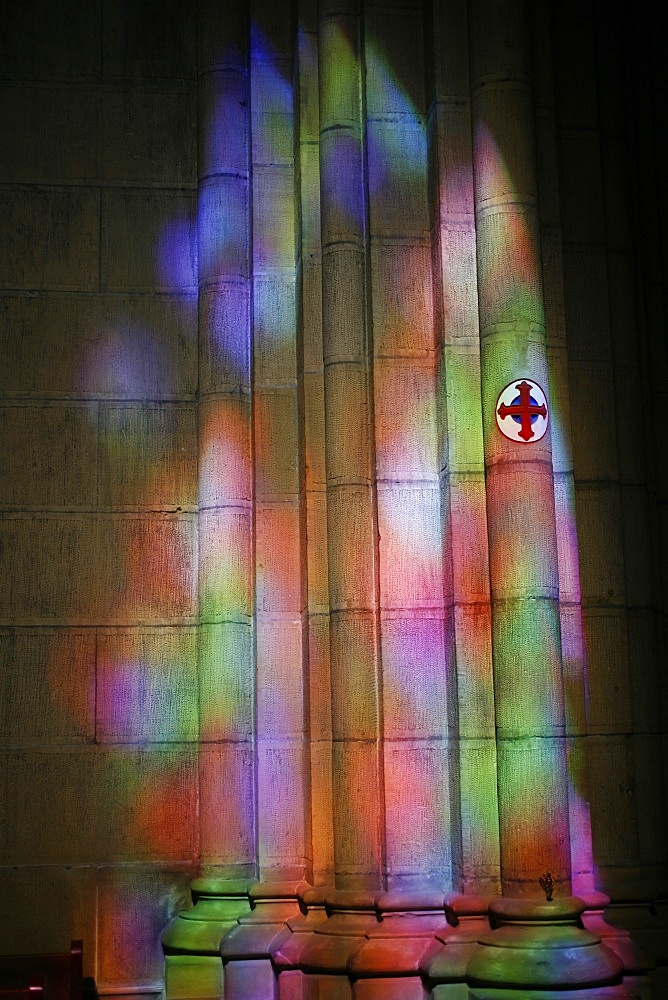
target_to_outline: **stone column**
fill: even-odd
[[[507,895],[536,894],[539,874],[549,868],[563,892],[570,889],[569,831],[559,610],[558,569],[550,432],[537,443],[518,443],[505,438],[496,427],[495,410],[500,391],[515,379],[532,378],[547,390],[548,382],[534,142],[532,93],[525,7],[515,0],[492,4],[476,0],[470,6],[470,28],[474,170],[483,415],[492,609],[492,640],[496,705],[501,872],[503,891]]]
[[[296,11],[284,3],[281,18],[276,18],[274,0],[255,0],[251,5],[251,75],[253,268],[253,405],[254,417],[256,646],[258,855],[260,879],[270,881],[310,877],[310,836],[309,765],[306,743],[306,616],[305,517],[303,485],[303,400],[297,302],[293,62],[293,47],[296,36]]]
[[[455,859],[459,853],[460,874],[452,887],[468,893],[490,894],[500,891],[494,688],[492,668],[491,617],[484,454],[481,413],[480,350],[476,270],[476,234],[473,192],[470,91],[466,0],[441,0],[433,5],[433,22],[427,36],[433,46],[432,102],[428,129],[433,260],[435,341],[438,357],[439,474],[443,504],[446,594],[452,610],[456,674],[456,699],[459,760],[458,768],[459,824],[453,823],[453,839],[459,825],[460,845],[452,846]]]
[[[361,67],[362,58],[360,12],[357,0],[322,0],[319,11],[320,154],[324,365],[329,588],[331,615],[331,669],[333,753],[334,853],[337,885],[341,888],[373,887],[380,883],[382,866],[381,819],[383,813],[379,728],[378,574],[371,373],[369,369],[369,339],[366,232],[366,196]]]
[[[200,845],[203,865],[215,865],[222,875],[255,875],[254,702],[253,555],[253,495],[251,411],[250,154],[249,29],[246,5],[242,2],[223,6],[208,0],[200,5],[199,33],[199,165],[198,218],[199,279],[199,559],[200,637],[199,670],[200,702]]]

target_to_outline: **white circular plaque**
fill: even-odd
[[[548,424],[548,408],[546,395],[540,385],[531,379],[519,378],[508,384],[499,395],[495,412],[497,425],[502,434],[509,439],[524,444],[536,443],[545,435]]]

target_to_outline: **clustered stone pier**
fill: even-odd
[[[167,1000],[219,997],[229,1000],[498,1000],[504,998],[586,1000],[593,998],[642,998],[652,996],[647,976],[652,964],[625,932],[605,923],[602,911],[610,900],[600,892],[587,898],[563,897],[549,901],[447,894],[432,890],[396,891],[354,891],[283,882],[250,884],[203,877],[192,884],[194,908],[178,915],[164,932]]]

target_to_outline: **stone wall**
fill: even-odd
[[[655,158],[656,79],[640,59],[642,15],[619,31],[595,4],[399,0],[199,3],[104,0],[56,5],[8,2],[1,25],[0,296],[1,761],[5,816],[0,837],[1,950],[54,949],[83,936],[88,970],[108,992],[161,980],[160,931],[183,902],[193,874],[371,889],[533,893],[538,874],[551,867],[561,891],[659,894],[665,873],[663,636],[666,595],[663,282],[660,173]],[[551,407],[549,432],[539,445],[509,445],[494,427],[494,405],[505,383],[529,376],[544,385]]]

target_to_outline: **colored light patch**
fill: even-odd
[[[197,241],[194,221],[189,217],[184,215],[180,217],[172,217],[163,227],[158,237],[155,251],[157,284],[184,291],[193,291],[197,285]]]

